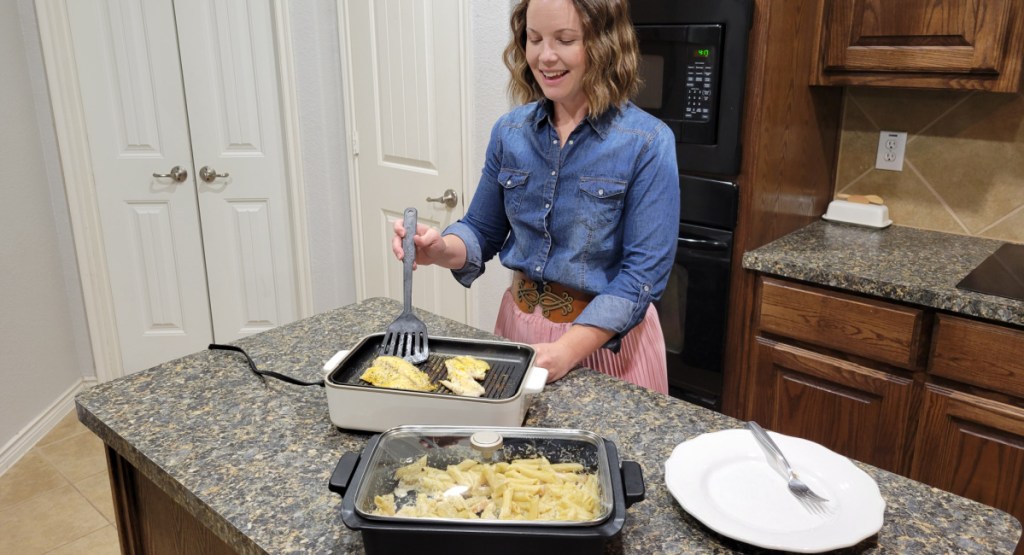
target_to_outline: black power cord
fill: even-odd
[[[232,351],[240,353],[244,356],[251,371],[261,379],[265,386],[266,382],[265,376],[269,376],[288,383],[301,386],[314,386],[325,387],[325,383],[322,379],[318,381],[312,382],[303,381],[290,376],[271,371],[264,371],[257,368],[255,363],[248,353],[243,349],[239,347],[230,345],[211,343],[208,348],[211,350],[223,350]]]

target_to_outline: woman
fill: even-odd
[[[498,335],[535,346],[536,364],[549,370],[549,381],[560,379],[580,364],[663,393],[668,391],[664,339],[653,304],[664,290],[674,258],[679,211],[678,173],[674,137],[666,125],[628,101],[639,88],[637,43],[625,0],[521,0],[511,15],[512,38],[503,55],[511,74],[510,94],[523,104],[500,118],[493,127],[480,183],[465,217],[441,232],[420,224],[414,237],[417,264],[436,264],[453,270],[454,277],[467,287],[484,272],[484,263],[498,254],[503,265],[515,271],[512,285],[503,295],[495,330]],[[402,221],[396,221],[393,252],[401,260]]]

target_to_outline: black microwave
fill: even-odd
[[[704,173],[718,175],[738,175],[740,167],[742,146],[741,135],[741,116],[745,90],[748,38],[753,18],[753,0],[632,0],[631,14],[638,38],[641,56],[640,71],[643,85],[634,103],[667,123],[676,137],[678,162],[682,173]]]

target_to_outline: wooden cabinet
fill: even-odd
[[[1012,514],[1019,520],[1024,520],[1024,409],[946,388],[930,384],[925,389],[921,413],[916,431],[916,443],[910,477],[931,485],[993,506]]]
[[[761,276],[757,280],[753,329],[745,411],[740,417],[757,420],[772,430],[813,440],[837,452],[1001,509],[1024,521],[1024,330],[791,281]],[[1024,555],[1024,540],[1016,551]]]
[[[861,461],[904,475],[908,467],[909,436],[904,429],[891,426],[893,422],[906,422],[910,419],[912,386],[910,374],[901,370],[918,368],[922,357],[923,311],[769,278],[761,278],[758,289],[757,330],[754,351],[754,375],[748,407],[750,417],[779,432],[806,438]]]
[[[909,421],[912,380],[844,360],[784,344],[759,338],[756,349],[757,367],[756,394],[751,407],[751,418],[778,432],[809,439],[850,457],[896,473],[903,473],[907,465],[907,434],[903,428],[891,426],[892,422]]]
[[[1024,8],[1018,0],[826,0],[821,3],[820,36],[815,57],[817,68],[813,73],[812,84],[974,89],[1002,92],[1017,92],[1021,90],[1021,71],[1024,41]]]
[[[1024,332],[1009,328],[947,315],[939,315],[936,324],[936,331],[929,363],[929,374],[1018,397],[1024,399]]]

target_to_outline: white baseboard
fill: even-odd
[[[74,398],[80,392],[96,384],[97,380],[93,378],[83,378],[66,391],[41,414],[34,419],[30,424],[0,449],[0,476],[4,473],[18,461],[63,419],[74,407]]]

